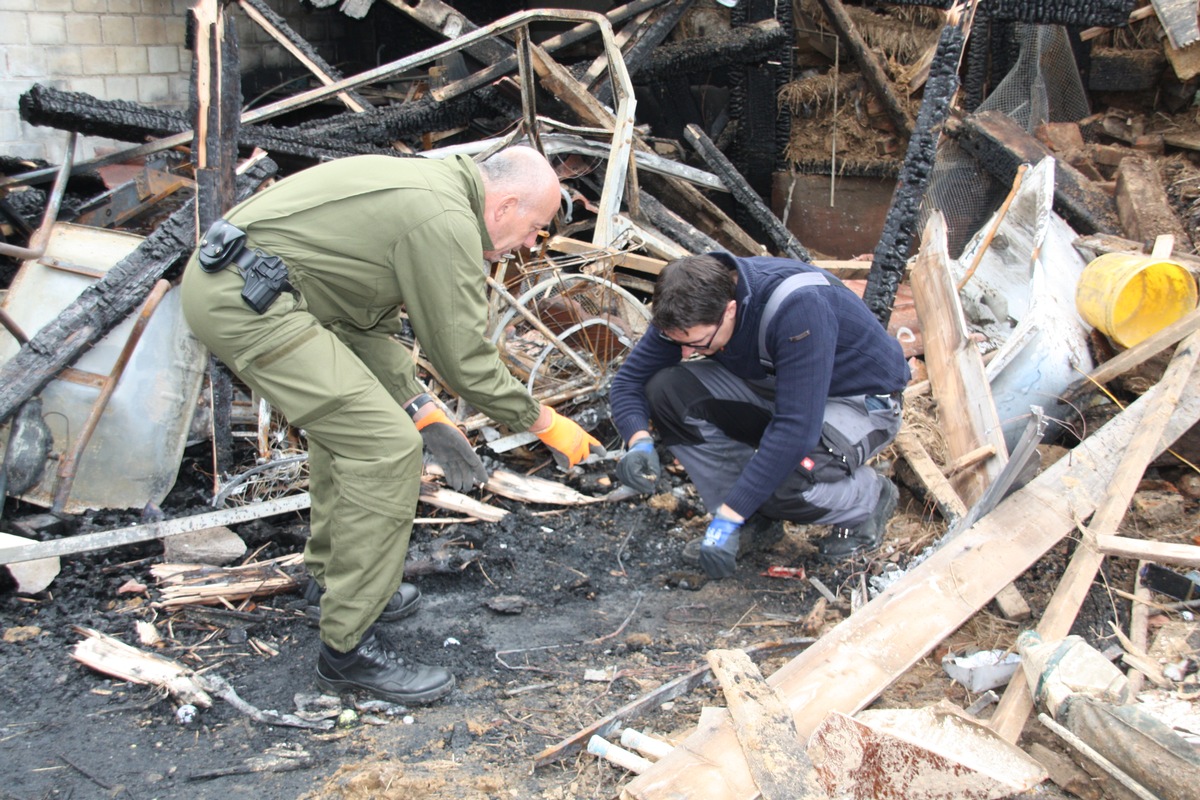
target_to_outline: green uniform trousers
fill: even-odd
[[[308,312],[303,299],[285,292],[261,316],[248,307],[240,295],[244,281],[232,265],[216,273],[203,273],[193,255],[182,280],[183,313],[194,334],[248,386],[265,398],[295,426],[306,433],[310,461],[311,535],[304,554],[309,573],[326,589],[321,601],[320,639],[337,651],[352,651],[400,586],[417,502],[422,466],[422,438],[400,403],[390,395],[368,365],[375,361],[382,369],[387,358],[412,358],[402,344],[380,333],[354,329],[332,332]]]

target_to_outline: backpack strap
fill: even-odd
[[[827,286],[832,284],[822,272],[800,272],[789,276],[779,283],[772,291],[764,307],[758,329],[759,357],[760,362],[768,372],[774,373],[774,364],[767,351],[766,343],[768,327],[783,301],[796,289],[809,286]]]

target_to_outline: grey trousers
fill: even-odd
[[[751,383],[732,374],[717,362],[704,359],[682,363],[657,373],[645,387],[653,421],[665,445],[686,470],[709,511],[718,508],[750,460],[775,409],[773,381]],[[758,510],[763,516],[806,524],[854,526],[868,518],[879,495],[881,477],[866,462],[893,441],[903,422],[898,397],[870,395],[828,399],[821,441],[815,453],[796,453],[796,465],[807,455],[818,465],[811,473],[797,469],[787,475],[777,489]]]

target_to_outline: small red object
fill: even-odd
[[[768,577],[781,578],[792,578],[803,579],[807,576],[803,567],[769,566],[766,571],[760,574]]]

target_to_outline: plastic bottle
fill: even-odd
[[[1062,639],[1045,642],[1036,631],[1028,630],[1021,633],[1017,640],[1017,646],[1022,658],[1023,668],[1033,696],[1036,701],[1044,703],[1051,716],[1057,718],[1059,708],[1066,698],[1074,694],[1086,695],[1116,705],[1126,704],[1130,696],[1128,680],[1122,671],[1079,636],[1072,635]]]

